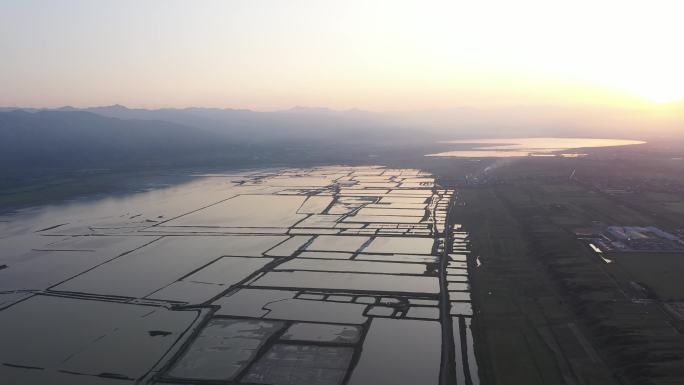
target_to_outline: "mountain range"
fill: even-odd
[[[423,148],[442,140],[479,137],[580,136],[595,137],[595,131],[619,138],[647,139],[668,133],[678,133],[684,122],[683,104],[671,106],[674,112],[657,123],[639,111],[631,110],[566,108],[542,106],[501,108],[495,111],[466,107],[446,110],[384,113],[356,110],[335,111],[325,108],[297,107],[282,111],[264,112],[239,109],[205,108],[194,107],[149,109],[131,108],[120,105],[84,108],[66,107],[51,109],[19,108],[0,108],[0,169],[60,167],[112,167],[124,165],[211,163],[222,164],[248,163],[256,161],[272,163],[319,159],[331,162],[343,162],[362,159],[378,152],[391,153],[393,148]],[[603,125],[599,131],[598,120]],[[645,120],[650,124],[644,129]]]

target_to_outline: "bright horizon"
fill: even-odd
[[[133,1],[99,2],[87,1],[43,2],[28,0],[0,3],[0,47],[3,53],[3,69],[0,73],[0,105],[28,107],[93,106],[117,104],[145,108],[201,106],[269,111],[301,106],[325,107],[338,110],[401,111],[438,110],[466,107],[496,109],[518,106],[551,106],[581,109],[629,109],[658,114],[679,106],[684,96],[684,52],[679,48],[684,31],[684,5],[676,1],[627,2],[621,1],[590,1],[556,2],[526,0],[513,2],[395,1],[204,1]]]

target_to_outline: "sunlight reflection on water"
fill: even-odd
[[[471,148],[425,155],[433,157],[513,157],[536,156],[554,156],[553,152],[566,151],[572,149],[622,146],[642,144],[646,142],[635,140],[610,139],[572,138],[502,138],[500,139],[469,139],[449,141],[445,143],[460,144],[472,144]]]

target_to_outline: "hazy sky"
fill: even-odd
[[[513,1],[380,1],[376,0],[248,1],[94,0],[68,1],[0,0],[0,105],[42,106],[122,104],[143,107],[209,106],[274,110],[298,105],[377,110],[411,110],[471,106],[482,107],[524,105],[576,105],[649,106],[684,98],[684,1],[633,0]]]

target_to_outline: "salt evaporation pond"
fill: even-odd
[[[124,196],[38,207],[0,216],[0,382],[15,384],[214,384],[218,382],[280,384],[437,384],[441,373],[457,373],[456,381],[467,377],[477,384],[478,372],[470,326],[474,317],[469,295],[467,235],[447,218],[456,198],[453,190],[437,186],[433,176],[420,170],[341,166],[306,169],[259,170],[241,173],[203,175],[188,183]]]

